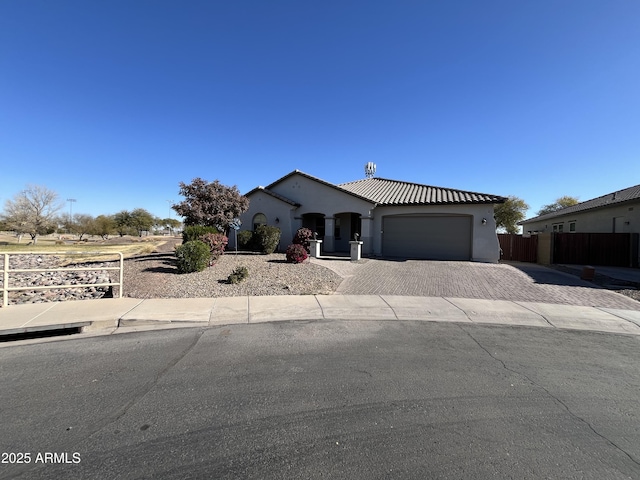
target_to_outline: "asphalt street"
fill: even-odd
[[[640,478],[640,350],[637,336],[523,327],[401,321],[300,321],[155,331],[9,345],[0,347],[0,410],[2,424],[0,478],[181,478],[336,478],[365,479],[388,478],[564,478]]]

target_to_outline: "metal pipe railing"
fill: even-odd
[[[2,296],[2,307],[8,307],[8,295],[10,291],[24,291],[55,289],[97,287],[104,287],[119,286],[119,298],[123,297],[123,274],[124,258],[122,252],[25,252],[5,253],[1,254],[4,256],[3,273]],[[39,286],[35,285],[11,287],[9,284],[10,273],[45,272],[97,271],[119,271],[119,282],[107,283],[77,284],[45,285]],[[80,255],[86,256],[111,255],[119,255],[119,267],[72,267],[50,268],[9,269],[9,259],[11,255],[49,255],[53,256]]]

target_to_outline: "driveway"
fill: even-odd
[[[313,259],[313,261],[333,270],[344,278],[335,293],[347,295],[363,295],[374,294],[488,299],[534,302],[640,310],[640,303],[622,295],[602,288],[571,275],[535,264],[523,263],[495,264],[448,261],[368,259],[353,264],[344,258]]]

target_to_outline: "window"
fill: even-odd
[[[576,230],[576,222],[574,221],[569,223],[569,231],[571,232],[575,232]]]
[[[255,231],[259,225],[265,225],[267,224],[267,220],[265,215],[261,213],[257,213],[253,218],[253,230]]]
[[[563,223],[559,223],[557,224],[553,224],[553,232],[563,232]]]
[[[336,239],[340,239],[341,237],[341,219],[337,217],[335,220],[334,236]]]

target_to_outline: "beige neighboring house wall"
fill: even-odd
[[[523,233],[537,233],[559,231],[566,233],[574,232],[593,233],[640,233],[640,201],[634,204],[620,205],[589,211],[565,214],[543,220],[526,222],[522,222]],[[571,224],[575,226],[571,231]]]
[[[565,208],[556,212],[536,217],[520,222],[524,234],[550,232],[558,232],[569,233],[573,232],[586,233],[640,233],[640,185],[615,192]]]
[[[347,252],[355,231],[359,229],[360,239],[363,243],[362,253],[366,255],[385,255],[383,226],[385,218],[404,219],[395,223],[410,232],[414,220],[419,232],[424,232],[427,221],[442,217],[450,219],[463,218],[468,220],[464,231],[469,234],[462,241],[458,236],[455,241],[469,246],[465,259],[482,262],[499,262],[499,246],[493,214],[494,203],[504,202],[504,197],[441,188],[377,178],[336,185],[298,171],[294,171],[266,187],[259,187],[247,193],[250,203],[248,211],[241,215],[242,230],[252,230],[254,218],[259,214],[265,215],[267,224],[278,227],[282,231],[279,250],[284,251],[299,228],[306,226],[320,233],[323,240],[322,253]],[[402,243],[406,237],[397,229],[395,238]],[[439,232],[441,245],[448,240],[441,240],[448,232]],[[428,258],[429,252],[425,252],[424,258]]]

